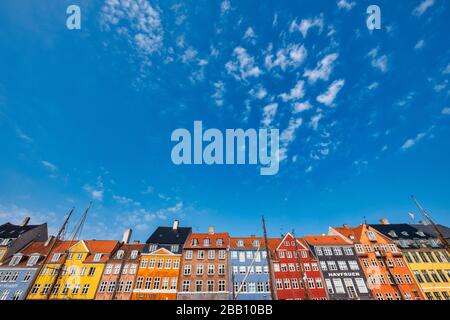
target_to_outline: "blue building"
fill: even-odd
[[[229,282],[230,284],[230,300],[271,300],[271,296],[269,282],[269,270],[267,262],[267,252],[266,252],[263,239],[252,236],[245,238],[230,238],[229,260],[230,276]]]
[[[0,300],[25,300],[28,288],[33,284],[36,274],[44,261],[50,248],[51,238],[47,242],[34,242],[4,261],[0,267]]]

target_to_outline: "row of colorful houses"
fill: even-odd
[[[315,235],[298,238],[289,232],[278,238],[268,238],[252,235],[245,237],[235,237],[226,232],[218,232],[212,227],[205,233],[192,232],[192,228],[179,226],[179,221],[174,221],[173,226],[159,226],[149,237],[145,243],[130,242],[131,230],[127,229],[122,240],[62,240],[47,236],[47,225],[29,225],[27,218],[20,226],[7,223],[0,226],[0,300],[49,299],[123,300],[317,300],[450,300],[450,256],[441,237],[437,236],[432,226],[423,224],[391,224],[384,218],[380,224],[364,224],[354,227],[346,225],[339,227],[330,227],[326,235]],[[450,239],[450,229],[439,224],[438,229],[446,239]]]

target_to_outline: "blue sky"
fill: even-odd
[[[82,235],[87,238],[118,238],[126,227],[134,228],[134,237],[144,241],[157,225],[169,225],[176,218],[196,231],[206,231],[209,224],[235,235],[261,234],[260,215],[265,213],[271,237],[295,229],[298,235],[326,233],[328,226],[378,221],[383,216],[394,222],[407,222],[409,210],[418,213],[408,196],[415,194],[438,222],[450,225],[450,127],[450,40],[450,9],[447,0],[376,1],[381,9],[381,30],[369,31],[366,26],[366,9],[372,2],[347,0],[311,1],[171,1],[167,0],[41,1],[22,0],[0,2],[0,220],[18,222],[24,215],[31,215],[35,222],[47,221],[54,231],[70,207],[75,206],[77,218],[90,199],[95,200]],[[178,128],[192,129],[194,120],[201,120],[209,129],[279,127],[283,160],[276,176],[261,176],[256,166],[175,166],[171,161],[171,132]],[[71,4],[80,5],[82,20],[81,30],[67,30],[65,9]]]

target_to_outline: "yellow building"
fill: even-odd
[[[389,224],[387,220],[383,219],[382,224],[376,225],[370,225],[393,240],[401,250],[409,268],[419,286],[424,294],[427,300],[450,300],[450,256],[443,247],[442,243],[437,239],[435,235],[427,233],[414,225],[402,224]]]
[[[69,241],[62,241],[58,242],[49,255],[45,264],[41,272],[36,279],[26,299],[94,299],[106,263],[113,252],[117,249],[119,242],[114,240],[82,240],[73,242]],[[58,277],[56,281],[54,277]]]

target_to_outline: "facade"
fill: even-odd
[[[0,226],[0,265],[2,265],[3,261],[9,258],[16,253],[33,241],[45,242],[48,238],[47,225],[46,223],[39,225],[28,225],[30,218],[26,217],[20,225],[15,225],[10,223],[6,223]]]
[[[183,247],[192,229],[189,227],[179,227],[179,223],[176,219],[172,227],[158,227],[147,241],[140,258],[140,264],[132,297],[133,300],[176,300],[178,284]]]
[[[230,238],[229,261],[229,270],[230,300],[271,300],[269,280],[269,271],[264,239],[252,236],[245,238]]]
[[[414,225],[402,224],[390,224],[386,219],[382,219],[382,224],[370,225],[376,230],[392,240],[402,252],[408,266],[417,282],[424,294],[427,300],[450,300],[450,257],[440,240],[432,233],[427,233],[418,228]]]
[[[210,228],[208,233],[191,233],[185,244],[182,257],[182,269],[179,279],[177,300],[228,300],[230,296],[229,281],[228,251],[230,238],[228,233],[216,233],[213,227]]]
[[[27,298],[31,300],[36,299],[77,299],[89,300],[95,298],[96,292],[106,264],[109,260],[113,252],[117,250],[119,242],[115,240],[81,240],[79,241],[61,241],[57,243],[51,252],[41,273],[37,278]]]
[[[51,244],[52,238],[45,242],[34,242],[15,254],[10,258],[4,261],[5,262],[0,268],[0,300],[24,300],[28,291],[34,280],[37,272],[44,261],[48,253]]]
[[[303,240],[299,239],[295,239],[291,233],[287,233],[283,238],[275,239],[269,239],[269,245],[272,255],[273,270],[277,300],[323,300],[327,299],[327,295],[324,284],[318,261],[312,256],[310,251]]]
[[[366,277],[369,288],[374,298],[378,300],[419,300],[423,299],[423,295],[419,287],[415,281],[407,265],[402,253],[398,248],[395,243],[372,227],[366,224],[361,225],[353,228],[346,225],[340,228],[330,228],[329,235],[339,235],[348,240],[353,241],[357,255]]]
[[[354,250],[352,242],[337,236],[308,236],[303,238],[317,259],[322,273],[329,299],[332,300],[368,300],[372,298],[369,292],[364,273]]]
[[[110,257],[105,266],[102,277],[99,284],[95,298],[97,300],[130,300],[132,295],[133,289],[135,285],[136,277],[140,259],[140,255],[144,248],[144,245],[137,242],[132,244],[128,243],[131,230],[125,233],[124,238],[117,250]]]

